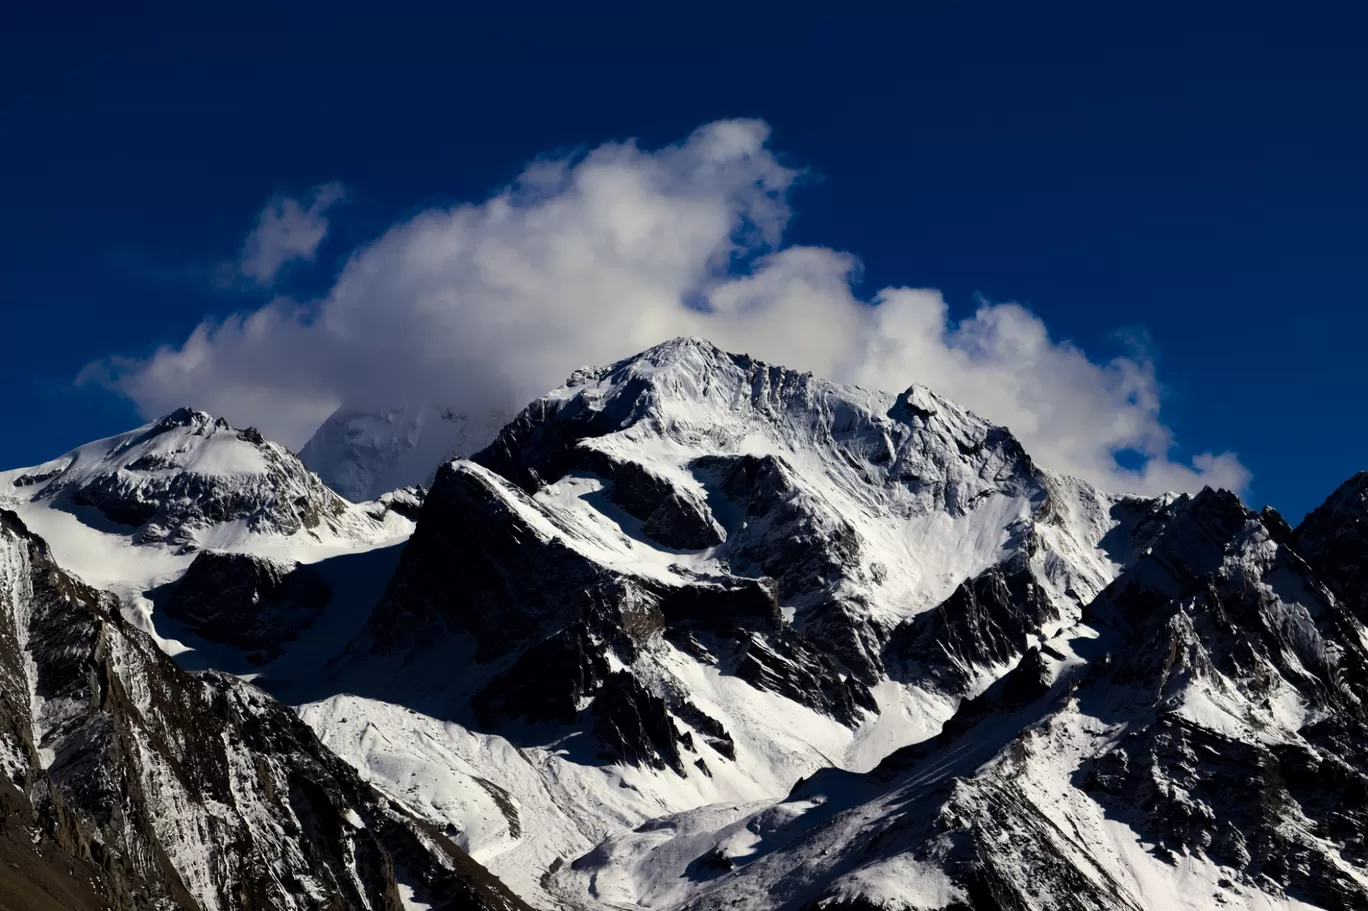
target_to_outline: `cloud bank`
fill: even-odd
[[[611,362],[670,337],[700,334],[725,348],[835,379],[896,391],[918,381],[1015,432],[1039,463],[1111,488],[1147,492],[1214,485],[1242,489],[1250,476],[1233,453],[1202,453],[1186,463],[1170,459],[1174,436],[1160,417],[1160,388],[1151,363],[1140,354],[1098,364],[1069,342],[1054,340],[1039,317],[1013,303],[982,303],[974,315],[955,322],[938,291],[889,287],[866,299],[853,293],[857,258],[828,248],[783,244],[791,189],[799,174],[774,156],[766,124],[748,119],[709,123],[678,144],[649,151],[632,142],[607,143],[578,156],[533,162],[513,184],[481,202],[421,212],[351,254],[325,298],[302,302],[281,296],[254,311],[202,324],[186,339],[142,359],[112,358],[92,368],[151,417],[190,402],[298,447],[335,407],[434,401],[465,409],[514,408],[560,383],[577,366]],[[341,192],[325,184],[307,206],[289,199],[267,208],[243,251],[243,272],[267,284],[293,258],[311,259],[327,228],[323,214]],[[1144,457],[1143,468],[1123,467],[1115,456],[1124,450]]]

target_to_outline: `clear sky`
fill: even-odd
[[[348,256],[428,208],[485,201],[536,159],[582,155],[606,142],[635,138],[648,151],[683,142],[699,126],[732,117],[764,120],[775,161],[800,174],[785,195],[785,246],[813,245],[858,256],[857,294],[868,302],[889,285],[940,289],[954,321],[972,317],[981,302],[1018,303],[1098,365],[1120,356],[1153,360],[1173,462],[1230,451],[1250,474],[1246,500],[1277,505],[1294,520],[1367,462],[1362,379],[1368,192],[1368,20],[1336,7],[1193,4],[1131,12],[1054,6],[1049,15],[948,3],[940,13],[893,18],[744,17],[691,7],[655,7],[660,12],[536,19],[348,16],[331,7],[283,12],[104,14],[72,3],[46,21],[11,17],[0,29],[0,181],[0,333],[0,467],[32,464],[141,421],[134,401],[96,381],[75,383],[84,366],[112,356],[148,358],[159,345],[181,346],[200,322],[258,309],[280,293],[301,301],[328,296]],[[288,285],[254,280],[251,268],[276,275],[244,246],[267,204],[308,206],[322,186],[327,238],[303,238],[309,254],[289,262]],[[143,408],[178,392],[174,373],[155,394],[134,389]],[[763,252],[736,260],[748,270]]]

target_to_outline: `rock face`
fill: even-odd
[[[933,610],[919,615],[894,630],[886,652],[890,659],[900,661],[899,676],[931,683],[951,693],[963,693],[972,682],[977,668],[995,663],[1005,667],[1022,654],[1031,635],[1060,619],[1060,613],[1020,559],[993,568],[961,584],[952,595]]]
[[[293,713],[250,685],[224,675],[183,673],[147,636],[123,623],[112,598],[87,587],[56,566],[47,547],[12,513],[0,511],[0,854],[0,906],[25,908],[378,909],[401,911],[406,896],[442,908],[514,909],[526,907],[455,846],[363,782],[351,768],[329,753]]]
[[[372,656],[415,656],[456,643],[469,644],[476,665],[492,669],[471,700],[481,726],[497,730],[501,721],[577,723],[585,700],[603,698],[615,707],[596,706],[587,725],[610,755],[682,772],[676,748],[679,735],[664,713],[663,695],[648,693],[629,672],[610,672],[612,666],[648,663],[667,638],[686,639],[710,661],[735,665],[737,676],[854,724],[873,700],[861,684],[845,677],[825,652],[782,623],[772,580],[690,572],[679,568],[659,573],[634,573],[599,559],[562,520],[502,478],[468,462],[444,467],[424,504],[415,533],[358,649]],[[699,711],[681,696],[673,707],[682,726]],[[643,710],[651,724],[615,725],[615,721]],[[459,700],[446,708],[451,717],[462,716]]]
[[[1368,623],[1368,585],[1363,584],[1368,577],[1368,472],[1360,472],[1340,486],[1322,505],[1310,513],[1297,528],[1290,543],[1314,568],[1318,576],[1360,622]]]
[[[284,644],[292,641],[317,618],[331,599],[331,587],[323,577],[306,565],[247,554],[199,551],[183,576],[165,588],[158,608],[177,620],[206,641],[233,645],[265,660],[280,654]]]

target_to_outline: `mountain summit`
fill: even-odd
[[[488,444],[511,415],[496,411],[472,417],[449,408],[430,404],[417,404],[404,407],[372,410],[348,407],[340,408],[323,423],[299,453],[301,461],[332,489],[353,502],[371,501],[391,491],[408,487],[429,486],[442,462],[465,457]]]
[[[303,709],[329,745],[366,768],[385,765],[374,737],[353,723],[360,714],[405,755],[394,767],[421,769],[419,799],[469,835],[466,846],[526,895],[568,901],[540,871],[584,852],[627,820],[638,825],[663,812],[765,800],[827,766],[866,771],[897,746],[932,735],[961,699],[983,690],[1036,642],[1078,622],[1083,607],[1140,548],[1141,528],[1163,503],[1113,496],[1037,468],[1010,433],[917,386],[895,395],[836,384],[723,351],[699,339],[678,339],[605,368],[586,368],[521,412],[486,449],[439,472],[393,578],[364,631],[334,664],[320,690],[351,693]],[[501,757],[506,742],[545,768],[543,780],[505,783],[511,805],[536,814],[538,828],[472,826],[471,807],[489,805],[469,769],[491,768],[512,776]],[[380,704],[403,705],[446,724],[439,738],[451,760],[415,746],[435,736],[420,716],[381,713]],[[476,736],[452,738],[456,724]]]

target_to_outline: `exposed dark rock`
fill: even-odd
[[[1099,542],[1099,547],[1115,563],[1126,566],[1132,565],[1164,533],[1175,516],[1186,508],[1192,497],[1183,494],[1171,500],[1132,497],[1123,499],[1113,505],[1109,516],[1116,523]]]
[[[740,509],[745,521],[729,532],[728,553],[733,572],[771,577],[778,581],[778,599],[797,608],[796,624],[838,659],[847,670],[866,685],[872,685],[882,673],[880,654],[885,632],[869,623],[868,607],[844,593],[841,580],[861,576],[859,538],[848,523],[825,514],[796,486],[789,468],[775,456],[707,456],[694,460],[690,466],[706,485]]]
[[[1362,623],[1368,623],[1368,472],[1360,472],[1340,486],[1324,503],[1306,516],[1294,532],[1292,547],[1311,565],[1322,580]]]
[[[1150,909],[1155,895],[1118,875],[1108,852],[1095,851],[1088,834],[1099,818],[1126,825],[1160,864],[1191,865],[1195,857],[1231,871],[1211,880],[1213,907],[1255,892],[1329,909],[1368,909],[1361,871],[1368,848],[1368,692],[1363,627],[1302,558],[1313,535],[1291,534],[1275,512],[1251,513],[1231,494],[1210,491],[1160,504],[1167,517],[1145,531],[1146,509],[1122,532],[1137,560],[1086,609],[1090,629],[1066,648],[1036,647],[980,696],[962,704],[937,737],[893,752],[867,777],[826,769],[797,784],[789,798],[825,806],[846,840],[836,842],[819,826],[792,841],[794,857],[776,869],[793,869],[798,885],[767,879],[784,899],[810,889],[791,907],[878,908],[845,887],[822,891],[811,885],[896,858],[913,858],[946,874],[968,908]],[[1055,754],[1064,745],[1084,751],[1071,783],[1101,807],[1083,810],[1075,795],[1057,803],[1039,788],[1060,768]],[[1023,599],[984,598],[971,584],[961,591],[957,615],[972,618],[986,600],[1004,606]],[[944,641],[963,644],[963,631],[984,626],[938,622]],[[1333,540],[1351,521],[1352,510],[1331,528],[1317,529]],[[951,666],[961,665],[966,648],[944,649]],[[1014,639],[978,634],[974,643]],[[1360,584],[1345,572],[1343,591]],[[988,588],[1009,585],[1005,575]]]
[[[610,672],[610,666],[602,651],[584,628],[567,628],[523,652],[509,670],[492,678],[473,699],[473,707],[480,725],[492,730],[504,719],[521,718],[531,721],[545,721],[572,724],[577,717],[581,700],[597,691]]]
[[[587,408],[551,409],[533,404],[508,425],[489,447],[471,457],[529,492],[560,479],[572,470],[588,470],[611,482],[608,498],[623,511],[642,522],[641,532],[664,547],[682,550],[698,550],[719,545],[725,537],[703,501],[637,463],[616,459],[580,443],[621,428],[632,416],[633,408],[601,411]]]
[[[1368,693],[1368,656],[1349,613],[1318,584],[1311,568],[1286,544],[1314,542],[1317,523],[1306,536],[1292,535],[1276,513],[1251,514],[1231,495],[1203,491],[1185,508],[1147,556],[1100,595],[1089,613],[1129,631],[1133,645],[1090,684],[1100,693],[1108,687],[1136,687],[1163,705],[1197,686],[1214,690],[1257,706],[1267,702],[1276,686],[1292,686],[1320,720],[1293,742],[1239,740],[1163,710],[1151,724],[1134,726],[1120,743],[1082,770],[1080,785],[1117,812],[1157,845],[1156,852],[1171,858],[1199,851],[1260,881],[1325,908],[1368,908],[1368,890],[1343,872],[1318,838],[1334,842],[1337,856],[1362,858],[1368,827],[1368,780],[1360,770],[1368,754],[1368,719],[1361,708]],[[1297,597],[1295,610],[1282,606],[1277,592]],[[1277,544],[1270,557],[1260,542]]]
[[[823,514],[796,485],[787,466],[775,456],[712,456],[696,459],[691,465],[709,487],[713,487],[743,511],[746,522],[732,537],[729,556],[735,570],[774,577],[779,583],[779,597],[788,603],[818,596],[817,600],[829,600],[836,581],[844,575],[858,573],[859,551],[858,535],[846,521]]]
[[[883,782],[907,771],[937,751],[949,747],[989,716],[1001,715],[1020,710],[1048,694],[1054,681],[1041,649],[1031,648],[1016,666],[979,695],[963,702],[934,738],[899,748],[883,758],[869,774],[871,780]],[[793,793],[802,793],[796,785]]]
[[[634,676],[622,670],[610,675],[590,708],[595,718],[592,732],[607,749],[609,758],[660,769],[670,768],[682,776],[684,772],[678,732],[663,699],[647,691]]]
[[[976,676],[1001,666],[1026,652],[1028,635],[1039,634],[1046,624],[1059,619],[1058,610],[1024,565],[999,565],[960,585],[950,597],[931,611],[923,612],[900,626],[892,633],[887,648],[887,661],[915,680],[953,693],[963,691]]]
[[[1274,507],[1266,505],[1259,513],[1260,519],[1272,540],[1284,546],[1293,546],[1294,532],[1285,519]]]
[[[61,475],[66,470],[66,466],[48,470],[26,473],[18,477],[14,482],[16,487],[20,487],[31,486],[43,483]]]
[[[527,517],[540,508],[500,478],[469,465],[441,471],[386,595],[370,621],[368,646],[373,654],[415,654],[460,635],[474,638],[476,662],[510,661],[477,692],[472,705],[480,724],[490,729],[506,718],[574,724],[584,698],[603,699],[611,654],[629,666],[642,648],[662,634],[694,641],[705,632],[730,671],[758,687],[780,693],[853,726],[874,703],[869,690],[806,637],[783,624],[772,579],[681,575],[677,585],[615,571],[536,529]],[[614,754],[633,762],[644,756],[678,753],[649,740],[613,745]],[[734,756],[732,737],[720,730],[699,729],[720,754]],[[654,736],[648,727],[624,723],[616,737]],[[621,693],[604,700],[604,706],[620,706]]]
[[[416,521],[420,512],[422,504],[427,495],[427,489],[420,486],[403,488],[385,493],[376,502],[382,510],[375,518],[382,519],[385,511],[391,511],[411,520]]]
[[[189,569],[158,598],[158,607],[207,641],[223,643],[272,656],[282,653],[282,644],[293,640],[316,619],[330,601],[330,585],[311,567],[245,554],[204,551],[197,554]]]
[[[777,693],[832,717],[853,728],[863,720],[865,711],[877,712],[877,705],[870,690],[859,679],[843,675],[831,657],[815,647],[802,635],[787,627],[770,637],[751,634],[743,639],[736,667],[736,675],[758,688]]]
[[[626,513],[642,522],[641,533],[665,547],[680,550],[700,550],[719,545],[724,539],[723,531],[713,518],[706,504],[693,493],[679,489],[674,483],[653,473],[637,463],[615,459],[588,447],[579,446],[577,467],[594,473],[610,481],[609,499]]]
[[[705,742],[721,755],[729,759],[735,760],[735,743],[731,735],[720,722],[697,707],[684,696],[679,696],[670,700],[669,707],[673,714],[700,734]]]
[[[770,579],[753,579],[734,577],[702,577],[687,584],[672,587],[656,586],[657,607],[667,624],[692,623],[702,628],[717,630],[727,630],[742,626],[756,625],[760,628],[777,629],[781,622],[775,583]]]
[[[649,404],[647,383],[635,378],[627,382],[610,407],[605,409],[593,408],[587,401],[577,400],[565,406],[542,399],[534,401],[500,432],[492,444],[471,457],[473,461],[485,466],[528,492],[532,492],[582,466],[586,455],[576,447],[580,440],[601,436],[622,428],[641,415]]]
[[[631,599],[627,581],[592,562],[558,540],[546,538],[517,511],[522,493],[500,487],[504,481],[467,467],[457,468],[444,466],[423,505],[416,530],[402,554],[399,567],[369,624],[372,652],[395,653],[445,641],[462,632],[474,637],[476,661],[487,662],[532,644],[579,618],[591,617],[603,610],[622,612],[618,627],[628,637],[641,638],[660,628],[662,621],[649,598]]]
[[[98,887],[105,872],[92,860],[79,857],[52,843],[41,844],[36,851],[31,833],[42,828],[42,822],[24,793],[12,783],[0,779],[0,911],[105,911],[113,905],[106,890]]]
[[[715,849],[693,861],[684,873],[694,880],[712,878],[735,869],[736,863],[719,849]]]

